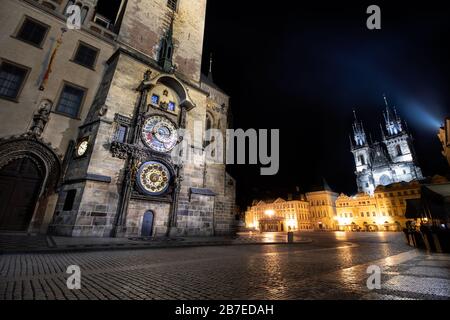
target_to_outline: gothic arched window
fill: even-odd
[[[403,155],[402,150],[400,145],[397,145],[396,148],[397,156],[402,156]]]
[[[205,148],[208,144],[209,146],[209,143],[214,141],[214,137],[211,137],[211,133],[210,130],[214,128],[214,121],[213,116],[209,113],[206,114],[205,131],[205,144],[204,142]]]

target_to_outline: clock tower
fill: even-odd
[[[142,237],[188,235],[203,236],[232,233],[234,221],[235,181],[226,171],[225,164],[208,164],[204,140],[206,128],[212,126],[225,132],[228,122],[229,97],[212,82],[212,77],[201,76],[200,72],[206,0],[175,1],[157,0],[142,1],[130,0],[124,3],[121,29],[118,34],[119,47],[109,60],[94,101],[74,143],[73,156],[69,157],[66,174],[57,205],[52,229],[54,233],[67,236],[130,237]],[[196,138],[199,125],[203,136],[189,141],[188,149],[193,152],[189,161],[181,162],[171,156],[183,139],[184,133]]]

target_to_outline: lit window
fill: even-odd
[[[18,96],[28,72],[28,70],[13,64],[2,61],[0,69],[0,96],[5,98],[16,99]]]
[[[168,106],[168,110],[174,112],[175,110],[175,103],[173,102],[169,102]]]
[[[71,85],[65,84],[60,97],[59,102],[57,106],[56,111],[62,113],[66,115],[74,118],[78,116],[83,100],[85,93],[83,89],[78,88]]]
[[[49,28],[45,25],[27,17],[24,21],[16,37],[21,40],[36,46],[40,47],[42,44]]]
[[[152,104],[158,105],[159,103],[159,96],[155,94],[153,94],[152,97]]]

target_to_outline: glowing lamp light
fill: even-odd
[[[275,211],[273,210],[267,210],[263,213],[269,217],[273,217],[275,215]]]
[[[296,220],[294,219],[290,219],[288,220],[287,221],[287,226],[293,229],[296,229]]]

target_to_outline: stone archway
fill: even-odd
[[[1,187],[0,229],[8,231],[31,231],[31,229],[39,229],[45,214],[47,197],[55,191],[61,175],[62,167],[61,161],[56,152],[52,148],[41,139],[31,134],[24,135],[0,140],[0,171]]]
[[[43,183],[43,173],[35,162],[30,157],[24,157],[12,161],[0,169],[0,230],[13,231],[27,231],[33,215],[39,193]]]

